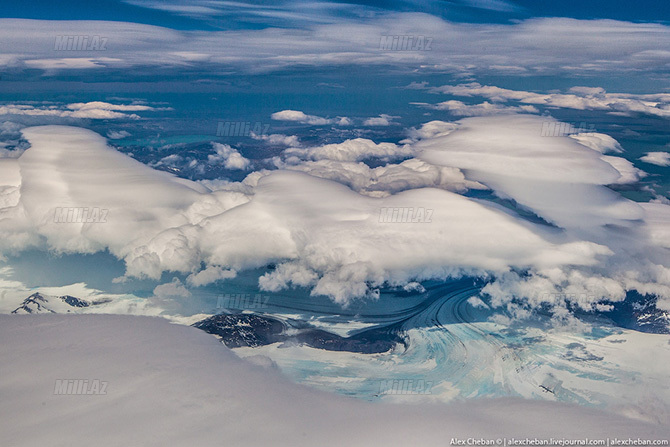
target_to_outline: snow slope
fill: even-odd
[[[182,446],[297,445],[342,446],[449,445],[451,437],[495,439],[503,437],[640,437],[644,439],[668,439],[670,430],[590,409],[553,403],[516,400],[480,400],[448,405],[421,404],[413,405],[374,404],[320,392],[291,383],[280,375],[269,359],[257,356],[251,362],[240,359],[210,336],[194,328],[172,324],[160,318],[110,315],[0,315],[0,430],[3,446]],[[56,380],[86,380],[106,382],[105,394],[77,395],[54,395]]]

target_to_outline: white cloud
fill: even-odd
[[[339,117],[331,119],[312,115],[308,115],[301,111],[291,110],[285,110],[276,112],[271,115],[272,119],[280,121],[287,121],[313,125],[322,125],[335,124],[341,126],[346,126],[351,124],[351,120],[346,117]]]
[[[601,160],[607,162],[619,172],[620,177],[611,184],[627,184],[636,182],[647,175],[645,172],[637,168],[629,161],[622,157],[610,156],[602,156]]]
[[[293,135],[289,136],[282,134],[257,135],[252,132],[250,136],[254,139],[264,141],[271,145],[282,145],[292,147],[296,147],[300,146],[300,142],[297,136]]]
[[[392,124],[397,124],[392,121],[401,117],[397,116],[393,116],[385,114],[382,114],[378,117],[374,117],[368,118],[363,121],[363,126],[388,126]]]
[[[209,163],[216,164],[223,164],[226,169],[237,170],[246,170],[250,165],[250,160],[244,157],[235,149],[228,145],[214,142],[212,145],[215,150],[215,154],[209,154],[208,159]]]
[[[151,106],[133,104],[129,105],[118,104],[114,104],[98,101],[93,102],[83,103],[76,103],[68,104],[66,108],[73,110],[89,111],[92,110],[103,110],[126,111],[146,111],[157,110]]]
[[[360,161],[369,158],[376,158],[384,160],[388,160],[402,158],[411,156],[413,152],[409,145],[405,145],[399,146],[393,143],[376,143],[372,140],[361,138],[355,138],[342,142],[307,148],[290,148],[283,152],[286,157],[298,157],[302,159],[315,160]]]
[[[161,284],[155,287],[153,291],[154,296],[161,298],[187,298],[191,296],[191,294],[185,287],[179,279],[175,277],[170,283]]]
[[[431,88],[424,84],[410,84],[409,88],[416,89],[427,89],[432,92],[468,97],[478,96],[487,98],[495,102],[516,101],[527,104],[583,110],[602,110],[610,113],[621,114],[642,113],[662,117],[670,117],[670,94],[663,93],[657,94],[641,94],[607,93],[603,88],[579,87],[570,88],[569,93],[550,93],[546,94],[506,89],[494,86],[483,85],[475,82],[467,84],[447,85]],[[454,110],[466,109],[462,102],[451,100],[431,107],[439,109]],[[499,108],[512,110],[525,107],[534,110],[533,106],[525,106],[513,107],[485,102],[479,106],[482,110]]]
[[[507,24],[455,23],[427,14],[368,11],[365,22],[354,15],[337,14],[321,8],[320,20],[314,20],[313,12],[292,11],[302,19],[263,29],[216,31],[182,31],[128,22],[74,21],[48,21],[17,19],[0,19],[0,39],[7,48],[22,48],[21,53],[12,52],[0,55],[2,66],[39,68],[47,71],[72,70],[95,71],[100,68],[128,71],[136,68],[177,67],[186,69],[219,70],[221,66],[233,67],[242,71],[267,71],[302,65],[322,67],[356,65],[368,67],[390,65],[407,69],[445,72],[458,74],[513,72],[520,75],[624,73],[665,73],[670,43],[670,27],[662,24],[635,23],[610,20],[580,20],[564,18],[536,18]],[[53,50],[55,35],[108,36],[107,49],[103,52],[88,51],[77,55],[64,51],[59,54]],[[387,35],[432,36],[435,41],[431,51],[379,51],[380,37]],[[267,19],[272,9],[253,7],[246,11],[256,10]]]
[[[25,60],[24,62],[27,67],[37,69],[41,69],[48,72],[56,70],[83,70],[100,69],[115,65],[122,64],[122,60],[117,58],[97,57],[63,57],[59,58],[40,58]]]
[[[670,153],[666,152],[650,152],[640,158],[641,161],[659,166],[670,166]]]
[[[459,129],[442,137],[421,141],[415,146],[423,151],[421,158],[433,164],[450,166],[468,170],[470,179],[478,181],[500,192],[503,196],[515,199],[518,203],[531,209],[542,217],[563,227],[613,223],[620,224],[641,218],[641,210],[632,202],[622,199],[603,186],[617,182],[622,176],[611,164],[603,160],[600,152],[588,149],[571,138],[544,137],[541,130],[549,118],[529,115],[512,115],[481,118],[464,119]],[[487,135],[479,129],[488,130]],[[475,140],[471,134],[478,135]]]
[[[669,272],[664,261],[652,261],[651,253],[659,250],[644,235],[652,226],[641,222],[655,221],[656,210],[625,199],[603,185],[628,181],[638,173],[630,164],[586,147],[570,143],[572,138],[545,138],[538,132],[545,118],[529,116],[510,117],[474,118],[462,120],[460,129],[445,136],[416,143],[417,149],[425,149],[421,157],[430,163],[458,167],[467,172],[467,178],[481,182],[494,190],[500,197],[509,198],[571,234],[608,247],[607,259],[585,269],[538,269],[537,274],[527,278],[512,273],[488,285],[484,291],[494,296],[498,304],[506,302],[513,296],[525,296],[530,299],[531,307],[543,300],[538,295],[539,289],[554,294],[549,300],[553,305],[561,305],[555,294],[568,290],[590,298],[577,304],[586,308],[601,297],[613,300],[623,299],[626,289],[639,288],[667,299],[670,284],[662,277]],[[632,246],[615,237],[617,231],[606,229],[609,224],[617,228],[627,228],[639,235]],[[646,277],[649,282],[642,286],[639,277]],[[642,256],[633,263],[631,256]]]
[[[107,132],[107,137],[110,139],[120,139],[125,138],[130,136],[132,135],[128,132],[124,130],[118,131],[111,130]]]
[[[422,124],[419,129],[413,128],[409,130],[409,140],[406,142],[414,142],[420,139],[446,135],[452,132],[458,128],[458,124],[436,120]]]
[[[10,121],[5,121],[0,124],[0,135],[19,135],[19,131],[25,126],[21,124]]]
[[[604,154],[607,153],[622,153],[623,149],[619,143],[615,139],[608,135],[594,132],[589,132],[587,133],[579,133],[569,134],[568,136],[576,140],[581,144],[592,149]]]
[[[382,166],[371,168],[363,162],[340,161],[324,159],[316,161],[307,161],[294,164],[278,164],[281,169],[293,170],[307,173],[313,176],[334,181],[346,185],[360,194],[372,197],[384,197],[406,190],[433,187],[455,192],[464,192],[469,189],[487,189],[482,185],[473,181],[466,180],[462,172],[456,168],[432,165],[416,158],[412,158],[401,163]]]
[[[437,104],[413,103],[411,104],[419,105],[436,110],[442,110],[449,111],[452,115],[459,116],[486,116],[503,114],[524,113],[538,113],[538,110],[532,106],[507,106],[499,104],[492,104],[486,101],[480,104],[466,104],[460,101],[454,100],[449,100]]]
[[[86,103],[76,103],[65,105],[51,105],[37,106],[25,104],[9,104],[0,106],[0,115],[19,115],[70,118],[91,119],[138,119],[139,115],[132,113],[123,113],[123,112],[146,111],[158,110],[150,106],[134,105],[113,104],[97,101]]]
[[[200,286],[227,279],[235,278],[237,274],[234,270],[224,269],[217,266],[210,266],[196,273],[191,274],[187,278],[188,284],[192,286]]]
[[[479,308],[489,308],[489,307],[482,299],[477,296],[470,296],[472,297],[468,298],[467,302],[474,307]]]
[[[434,121],[415,131],[418,141],[405,145],[352,140],[329,147],[294,154],[294,160],[280,162],[280,170],[251,173],[243,183],[220,183],[213,192],[199,184],[154,170],[106,146],[104,139],[89,130],[49,125],[22,130],[32,146],[17,159],[0,159],[0,253],[45,246],[57,252],[93,252],[105,249],[126,263],[126,275],[159,279],[165,270],[192,275],[188,282],[200,285],[229,276],[231,271],[277,264],[277,269],[263,277],[259,283],[268,289],[305,285],[342,303],[370,294],[370,289],[386,284],[402,286],[418,280],[465,275],[488,277],[487,291],[499,305],[514,295],[532,307],[548,300],[557,307],[561,300],[542,298],[543,294],[565,291],[588,294],[589,299],[577,304],[586,308],[604,298],[620,300],[628,289],[659,295],[661,306],[670,301],[670,260],[664,247],[670,247],[667,205],[637,203],[626,200],[605,185],[631,180],[637,173],[628,162],[587,146],[610,147],[590,140],[586,146],[571,137],[541,137],[541,127],[548,118],[529,115],[467,118],[453,124]],[[494,203],[457,194],[481,184],[555,225],[550,226],[532,221]],[[106,223],[54,223],[54,207],[66,207],[99,207],[108,210]],[[413,159],[372,169],[355,160],[375,154],[382,157],[395,155],[405,150]],[[413,215],[431,218],[388,223],[383,210],[406,210]],[[166,291],[184,293],[177,283],[168,283]]]

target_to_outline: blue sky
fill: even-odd
[[[662,0],[642,0],[633,2],[625,0],[594,0],[590,1],[570,0],[560,1],[538,0],[456,0],[452,1],[370,1],[330,2],[334,5],[341,5],[336,14],[345,14],[349,11],[413,11],[430,13],[453,21],[472,22],[501,22],[526,19],[532,17],[568,17],[582,19],[608,19],[653,22],[670,22],[670,4]],[[206,2],[210,4],[220,3],[220,10],[226,12],[215,19],[198,17],[194,14],[183,13],[175,14],[155,7],[160,4],[199,4],[195,2],[122,1],[102,0],[94,2],[75,0],[54,2],[47,0],[38,0],[31,2],[5,2],[0,12],[0,17],[60,20],[104,20],[127,21],[157,25],[177,29],[202,29],[229,28],[241,26],[260,27],[272,24],[274,20],[246,22],[237,20],[252,15],[242,13],[237,8],[225,7],[226,2]],[[278,10],[296,10],[300,2],[248,2],[249,5],[273,5]],[[300,23],[287,20],[273,23],[299,27]],[[238,18],[234,22],[231,17]]]

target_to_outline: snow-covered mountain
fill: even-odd
[[[23,301],[21,305],[11,312],[15,314],[57,313],[80,313],[86,308],[102,304],[110,301],[105,299],[93,301],[89,301],[81,299],[68,295],[58,296],[48,295],[37,292],[31,295]]]
[[[332,351],[346,351],[369,354],[386,352],[392,349],[398,344],[404,344],[404,339],[391,330],[383,326],[367,330],[360,331],[353,335],[344,337],[322,329],[316,328],[305,322],[288,318],[279,319],[265,315],[247,314],[225,314],[221,313],[207,318],[192,325],[197,328],[221,338],[222,342],[230,348],[247,347],[256,347],[276,343],[304,345],[314,348]]]

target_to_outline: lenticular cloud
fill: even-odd
[[[372,169],[350,157],[329,156],[315,160],[310,153],[337,153],[337,145],[307,153],[290,151],[291,163],[280,164],[279,170],[252,172],[244,182],[213,191],[200,184],[152,169],[108,147],[104,138],[91,131],[75,127],[47,126],[22,130],[31,147],[18,158],[0,160],[0,251],[7,253],[37,246],[64,253],[88,253],[105,249],[126,263],[126,276],[158,279],[165,270],[190,275],[187,285],[193,287],[235,276],[236,271],[275,263],[278,267],[258,279],[261,289],[272,290],[301,286],[345,304],[384,285],[401,286],[415,280],[471,275],[488,279],[485,290],[499,306],[515,299],[530,307],[537,305],[564,306],[567,299],[587,310],[602,300],[620,301],[629,289],[660,296],[660,306],[670,307],[669,205],[629,202],[607,186],[636,180],[641,173],[623,158],[603,154],[621,149],[606,136],[587,135],[582,138],[542,137],[543,118],[525,115],[468,118],[456,123],[433,122],[415,132],[402,151],[409,160]],[[503,201],[475,199],[462,194],[470,188],[489,189]],[[96,220],[91,210],[105,210],[105,221]]]

